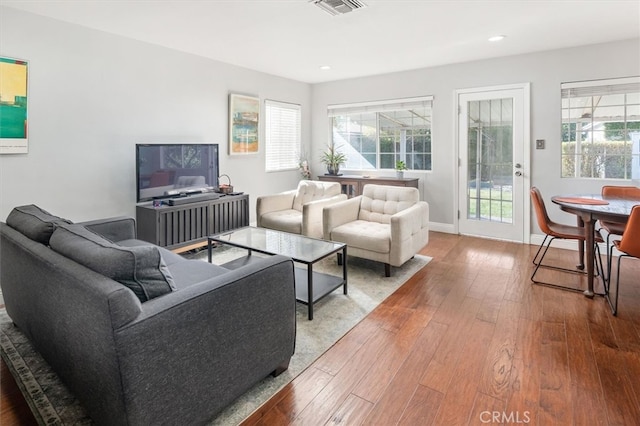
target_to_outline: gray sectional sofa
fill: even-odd
[[[256,383],[270,374],[278,374],[287,368],[295,343],[295,299],[294,266],[290,258],[274,256],[232,271],[197,260],[187,260],[177,254],[135,239],[135,221],[130,218],[116,218],[73,224],[32,205],[15,208],[0,227],[0,283],[8,315],[79,400],[96,423],[108,425],[170,425],[203,424]]]

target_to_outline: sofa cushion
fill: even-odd
[[[178,290],[183,289],[195,284],[211,279],[229,272],[229,269],[200,260],[192,259],[194,260],[183,259],[183,261],[172,264],[168,267],[174,279],[175,284]]]
[[[6,220],[7,224],[32,240],[48,245],[51,236],[54,231],[56,224],[61,223],[71,224],[72,222],[66,219],[55,216],[35,205],[32,204],[16,207],[11,211]]]
[[[200,260],[188,259],[180,255],[158,246],[158,249],[173,279],[174,284],[177,290],[183,289],[190,286],[223,274],[229,271],[227,268]],[[157,247],[150,242],[133,239],[118,241],[118,245],[129,247],[150,246]]]
[[[171,272],[171,265],[175,263],[185,261],[186,259],[180,255],[164,248],[163,247],[159,247],[149,242],[136,239],[128,239],[126,240],[117,241],[117,245],[123,247],[135,247],[146,246],[157,247],[159,251],[162,258]],[[174,282],[176,281],[174,276]]]
[[[123,284],[132,290],[139,299],[143,302],[176,290],[172,277],[157,247],[153,246],[123,247],[105,239],[81,225],[68,225],[64,224],[57,227],[50,239],[50,245],[53,250],[95,271]]]

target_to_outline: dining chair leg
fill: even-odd
[[[617,311],[619,296],[619,282],[620,278],[621,262],[623,257],[633,257],[626,254],[621,253],[618,257],[617,264],[616,278],[615,285],[615,293],[613,302],[611,299],[610,293],[607,294],[607,299],[609,303],[612,313],[615,317],[617,315]],[[612,246],[611,253],[614,251]]]
[[[533,259],[533,264],[536,266],[530,278],[533,283],[561,289],[579,292],[584,290],[536,280],[535,277],[538,271],[541,266],[547,268],[577,274],[586,274],[585,271],[578,270],[549,265],[545,265],[542,263],[552,242],[556,238],[546,235],[537,252]],[[594,270],[597,275],[595,276],[601,276],[605,287],[605,293],[596,293],[599,295],[606,295],[607,289],[606,278],[602,261],[601,254],[598,244],[596,242],[594,249]]]
[[[612,241],[611,236],[617,234],[611,234],[607,233],[606,243],[607,249],[607,284],[610,285],[611,281],[611,273],[612,267],[613,253],[614,245]]]
[[[540,266],[547,268],[573,273],[580,274],[586,274],[586,271],[585,271],[557,266],[547,265],[541,264],[552,242],[556,238],[546,235],[536,254],[533,259],[533,263],[536,267],[532,276],[532,281],[535,274]],[[541,250],[542,254],[538,260]],[[545,241],[547,243],[545,246]]]
[[[622,258],[626,256],[627,255],[621,254],[620,254],[618,258],[617,265],[616,281],[615,290],[615,300],[611,306],[612,312],[612,313],[615,317],[617,314],[617,309],[619,297],[619,290],[620,270],[621,262]]]
[[[546,254],[546,251],[554,238],[555,237],[550,237],[549,235],[545,235],[545,236],[536,253],[536,254],[533,259],[533,264],[537,266],[541,263],[542,258],[544,258],[544,254]],[[545,241],[546,242],[548,238],[551,238],[548,245],[547,245],[545,250],[540,261],[536,262],[536,258],[537,259],[540,252],[545,245]]]
[[[595,276],[600,276],[602,279],[606,290],[607,287],[607,275],[605,274],[603,262],[602,261],[600,249],[597,243],[596,242],[594,249],[595,258],[594,261],[595,271],[596,269],[597,275]]]
[[[607,294],[608,294],[611,286],[611,282],[613,251],[614,247],[613,244],[609,245],[609,239],[607,236],[607,276],[605,289]]]
[[[542,264],[542,260],[543,260],[549,248],[552,241],[553,241],[554,237],[549,237],[549,235],[545,235],[545,237],[533,259],[533,264],[536,266],[530,278],[533,283],[538,283],[534,278],[538,270]],[[538,257],[544,246],[544,250],[539,260]],[[550,238],[548,244],[544,245],[548,238]]]
[[[607,233],[606,243],[607,253],[607,276],[609,283],[611,276],[612,258],[611,256],[612,252],[611,239],[610,241],[611,234]]]

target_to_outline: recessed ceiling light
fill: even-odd
[[[496,35],[489,38],[488,41],[493,42],[495,42],[503,40],[506,36],[504,35]]]
[[[328,65],[323,65],[319,67],[321,70],[329,70],[332,68]]]

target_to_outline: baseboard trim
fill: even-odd
[[[429,224],[429,228],[431,231],[440,232],[444,233],[455,234],[455,229],[453,224],[440,223],[434,222],[430,222]]]
[[[454,225],[444,223],[430,222],[429,226],[431,231],[447,233],[452,234],[456,234]],[[552,244],[552,247],[557,248],[578,251],[578,245],[576,241],[555,239]],[[539,246],[543,242],[545,235],[543,234],[536,234],[532,233],[530,236],[529,244]],[[600,243],[599,246],[600,250],[603,255],[607,255],[607,248],[605,243]],[[614,249],[613,256],[618,256],[619,252]],[[488,238],[486,237],[476,236],[479,238]]]

